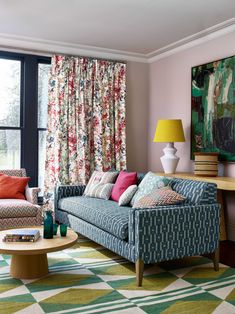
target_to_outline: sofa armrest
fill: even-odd
[[[58,208],[58,203],[60,199],[67,197],[75,196],[79,196],[83,195],[86,186],[84,185],[59,185],[55,187],[54,200],[54,209],[57,210]]]
[[[40,192],[40,188],[36,187],[30,188],[31,187],[26,187],[25,193],[26,199],[29,202],[33,204],[38,204],[38,193]]]
[[[134,218],[134,239],[136,250],[136,259],[141,259],[146,263],[153,263],[173,259],[181,258],[185,256],[191,256],[214,252],[219,244],[220,207],[218,203],[207,205],[186,205],[162,206],[156,209],[145,209],[132,211]]]

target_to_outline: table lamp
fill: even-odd
[[[167,120],[158,120],[158,121],[153,142],[166,142],[167,146],[163,149],[164,155],[160,158],[165,173],[175,173],[175,171],[179,161],[179,157],[176,156],[177,149],[174,146],[174,142],[184,142],[185,140],[184,133],[182,125],[182,121],[179,119],[171,119]]]

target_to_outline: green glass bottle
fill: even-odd
[[[46,239],[50,239],[53,238],[53,222],[52,211],[47,211],[45,212],[44,221],[44,233],[43,237]]]

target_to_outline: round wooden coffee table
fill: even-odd
[[[78,236],[72,229],[68,229],[66,238],[59,235],[55,235],[53,239],[43,239],[43,227],[25,227],[24,229],[39,229],[41,237],[35,242],[17,242],[7,243],[2,241],[3,237],[4,237],[8,230],[0,231],[0,253],[12,255],[10,270],[10,274],[13,278],[24,279],[30,279],[39,278],[48,274],[48,266],[47,253],[57,251],[59,251],[72,246],[77,242]]]

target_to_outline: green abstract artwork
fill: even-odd
[[[219,153],[219,161],[226,161],[235,162],[235,56],[230,57],[202,65],[196,66],[192,68],[192,94],[191,103],[192,107],[191,114],[191,155],[194,159],[194,152],[215,152]]]

